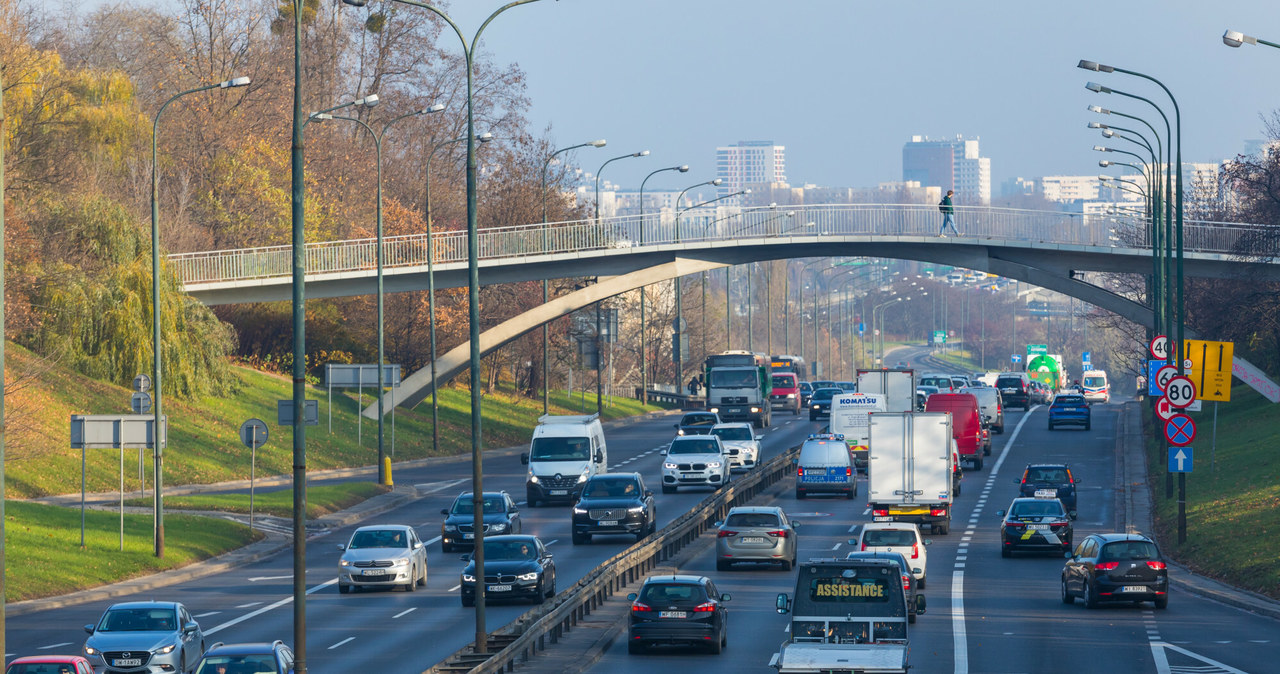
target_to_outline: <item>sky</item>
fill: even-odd
[[[1172,104],[1156,85],[1128,75],[1088,72],[1075,67],[1081,58],[1145,73],[1163,81],[1181,105],[1183,161],[1215,162],[1245,151],[1245,142],[1265,137],[1264,119],[1280,106],[1280,50],[1264,46],[1224,47],[1220,36],[1228,28],[1280,43],[1280,15],[1275,0],[1017,0],[542,0],[506,11],[485,29],[480,48],[502,63],[517,63],[527,75],[531,130],[547,128],[558,147],[605,137],[608,147],[577,151],[578,165],[593,173],[609,158],[647,149],[650,156],[611,163],[603,177],[625,187],[635,187],[654,168],[690,164],[689,174],[663,173],[650,180],[648,189],[679,188],[714,177],[715,148],[745,140],[770,140],[785,147],[788,183],[858,188],[901,179],[901,147],[914,135],[979,138],[982,156],[991,157],[993,193],[1009,178],[1098,174],[1096,144],[1114,144],[1086,126],[1091,121],[1138,123],[1087,112],[1090,103],[1143,117],[1160,129],[1159,114],[1140,100],[1086,91],[1088,81],[1148,98],[1165,108],[1173,124]],[[448,11],[469,38],[505,0],[453,0]],[[177,6],[175,0],[135,0],[148,5]]]

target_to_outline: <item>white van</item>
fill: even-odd
[[[1101,370],[1088,370],[1083,373],[1081,382],[1082,388],[1082,393],[1086,401],[1090,403],[1096,402],[1109,403],[1109,384],[1106,372]]]
[[[534,430],[529,453],[521,453],[521,463],[528,466],[526,485],[528,507],[537,507],[540,503],[555,501],[570,503],[576,502],[586,481],[592,476],[607,472],[607,448],[603,430],[597,414],[560,416],[544,415],[538,419],[538,425]]]

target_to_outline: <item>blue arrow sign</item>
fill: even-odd
[[[1012,355],[1011,356],[1011,362],[1014,363],[1020,363],[1022,359],[1021,355],[1014,354]]]
[[[1168,447],[1168,472],[1175,473],[1188,473],[1193,472],[1193,447]]]

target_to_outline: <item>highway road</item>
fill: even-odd
[[[1059,600],[1059,579],[1064,560],[1057,554],[1017,553],[1009,560],[999,556],[999,511],[1015,496],[1023,468],[1030,462],[1067,462],[1081,479],[1076,541],[1089,533],[1122,530],[1115,504],[1117,404],[1095,406],[1092,430],[1047,430],[1046,409],[1037,406],[1027,413],[1006,411],[1006,434],[994,436],[993,452],[983,471],[966,473],[950,536],[929,536],[926,595],[929,609],[910,629],[910,661],[917,672],[1073,672],[1089,671],[1217,674],[1274,672],[1280,657],[1280,623],[1192,595],[1173,593],[1168,609],[1156,611],[1151,605],[1116,605],[1088,611],[1080,601],[1069,607]],[[767,671],[767,664],[785,638],[789,617],[774,612],[775,596],[794,591],[795,573],[766,568],[716,572],[712,547],[680,571],[712,577],[721,591],[731,593],[728,647],[720,657],[683,649],[653,649],[642,655],[628,655],[624,633],[591,670],[602,672],[652,672],[692,666],[703,672]],[[846,542],[861,524],[871,520],[863,495],[852,502],[841,499],[796,501],[793,492],[784,488],[772,502],[803,523],[799,535],[801,557],[843,557],[851,548]],[[890,356],[920,366],[922,349]]]
[[[429,546],[428,585],[412,593],[397,591],[367,591],[339,596],[336,585],[337,544],[347,542],[353,527],[336,529],[307,543],[307,667],[314,672],[350,672],[354,667],[381,674],[417,674],[470,642],[474,636],[474,611],[461,608],[458,592],[461,553],[442,553],[439,542],[441,509],[449,507],[457,494],[470,489],[470,463],[461,463],[396,472],[397,483],[424,485],[431,494],[360,524],[397,523],[413,525]],[[8,621],[8,656],[55,653],[79,653],[85,638],[82,625],[95,622],[108,605],[123,601],[159,599],[183,602],[202,625],[207,644],[280,639],[292,645],[292,559],[286,552],[269,559],[192,582],[138,595],[25,615]],[[571,546],[569,506],[526,508],[523,504],[525,468],[515,456],[488,460],[485,465],[485,489],[509,491],[522,506],[523,530],[549,543],[557,565],[558,589],[565,589],[600,563],[635,542],[633,536],[595,537],[589,546]],[[684,488],[672,495],[660,491],[660,451],[674,435],[675,416],[666,416],[606,431],[611,471],[639,471],[655,494],[658,518],[663,526],[711,493],[709,488]],[[778,413],[771,428],[762,429],[762,459],[798,444],[819,425],[806,417]],[[489,604],[486,616],[489,630],[504,626],[531,608],[529,603]]]

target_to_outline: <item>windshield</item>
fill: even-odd
[[[530,540],[504,540],[498,541],[486,540],[484,546],[484,556],[487,561],[508,561],[533,560],[537,558],[536,547]]]
[[[699,426],[714,425],[719,422],[716,415],[702,413],[704,414],[693,414],[685,415],[681,421],[681,426]]]
[[[689,440],[673,441],[668,452],[669,455],[690,454],[719,454],[719,449],[715,440],[693,438]]]
[[[996,386],[998,388],[1021,388],[1023,383],[1021,378],[1011,378],[1002,377],[997,379]]]
[[[262,655],[212,656],[206,656],[197,674],[231,674],[235,672],[247,672],[255,674],[259,672],[275,672],[277,666],[273,655],[261,654]]]
[[[644,587],[637,601],[650,606],[665,605],[674,602],[693,602],[702,603],[706,601],[706,594],[701,585],[685,584],[650,583]]]
[[[813,393],[812,398],[815,401],[830,400],[835,395],[843,393],[842,389],[830,388],[818,389]]]
[[[407,538],[402,530],[389,530],[362,530],[355,533],[350,542],[347,549],[384,548],[408,548]]]
[[[1100,557],[1104,559],[1117,560],[1141,560],[1158,559],[1159,555],[1155,545],[1147,541],[1126,541],[1109,543],[1103,546]]]
[[[586,498],[607,498],[611,497],[620,498],[636,496],[640,491],[634,479],[628,479],[611,478],[607,479],[595,478],[590,480],[584,488],[582,496]]]
[[[713,428],[712,433],[723,440],[740,441],[749,441],[754,439],[754,435],[751,429],[740,427],[728,427],[724,428]]]
[[[482,504],[482,513],[487,514],[500,514],[506,512],[506,507],[504,501],[501,497],[484,497]],[[474,512],[473,503],[474,505],[473,497],[469,494],[465,494],[456,500],[451,510],[451,514],[471,514]]]
[[[1086,403],[1083,397],[1075,395],[1063,395],[1055,397],[1054,404],[1055,406],[1068,405],[1082,405]]]
[[[823,388],[828,388],[836,386],[834,381],[823,381],[817,381],[812,383],[813,390],[817,390]]]
[[[714,388],[755,388],[757,384],[757,371],[752,369],[729,370],[711,369],[710,386]]]
[[[535,438],[532,442],[530,461],[590,461],[590,441],[588,437],[579,436],[577,437],[543,437]]]
[[[1106,385],[1106,378],[1098,376],[1088,376],[1083,379],[1083,385],[1090,387],[1102,387]]]
[[[941,388],[952,388],[952,380],[948,378],[932,377],[925,377],[921,379],[921,384],[924,385],[935,386]]]
[[[916,535],[914,530],[894,529],[870,529],[863,532],[862,544],[866,546],[910,546],[917,543]]]
[[[772,388],[795,388],[796,385],[793,377],[781,376],[772,376]]]
[[[174,609],[164,608],[132,608],[110,610],[104,615],[95,631],[100,632],[132,632],[143,631],[172,632],[178,628]]]
[[[798,387],[801,391],[806,392],[811,392],[813,389],[812,385],[807,382],[801,382]]]
[[[1033,517],[1056,516],[1066,516],[1059,501],[1055,500],[1025,501],[1014,504],[1010,511],[1010,517]]]
[[[778,515],[771,513],[731,513],[725,521],[724,527],[769,527],[776,528],[781,526]]]

